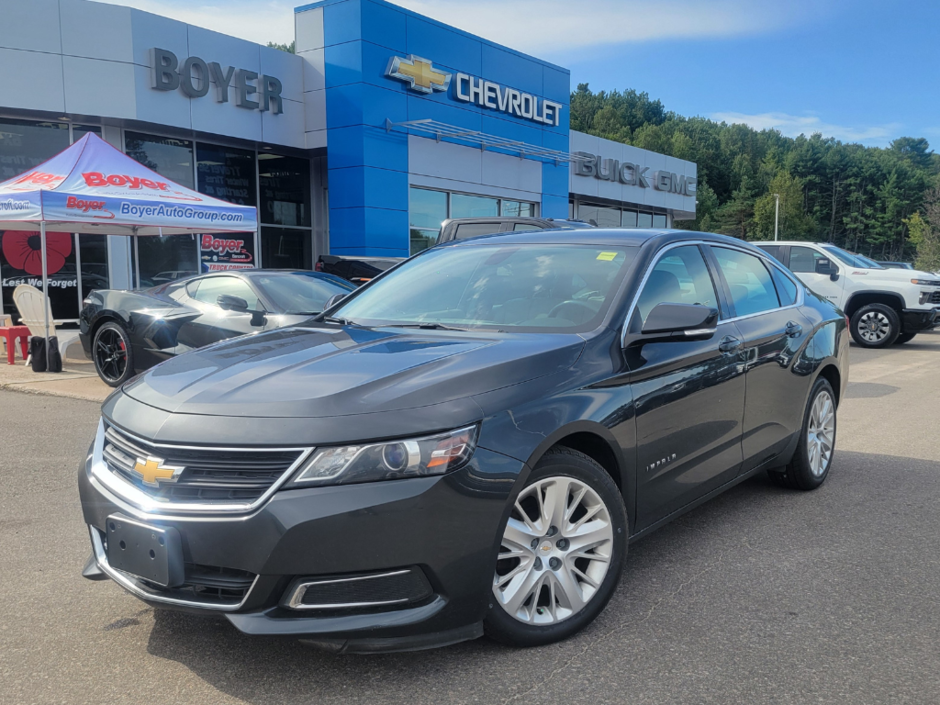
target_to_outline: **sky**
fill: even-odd
[[[789,136],[821,132],[824,136],[871,146],[885,146],[899,136],[923,137],[940,146],[940,0],[538,0],[395,0],[397,4],[570,69],[572,90],[580,83],[588,83],[593,91],[634,89],[645,92],[679,114],[776,129]],[[293,38],[293,6],[302,3],[279,0],[105,0],[112,3],[136,7],[253,41],[289,43]]]

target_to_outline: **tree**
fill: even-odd
[[[812,237],[815,230],[815,221],[803,211],[804,189],[802,180],[785,171],[780,171],[770,182],[767,192],[755,200],[753,222],[750,234],[751,239],[762,240],[773,240],[776,211],[776,200],[774,194],[778,194],[780,198],[779,219],[779,239],[798,240]]]
[[[926,217],[922,217],[918,211],[905,221],[909,233],[910,239],[916,248],[915,268],[929,272],[940,272],[940,188],[934,188],[927,194],[924,204]]]
[[[288,44],[279,43],[273,42],[268,42],[266,47],[277,49],[289,53],[294,54],[296,47],[296,43],[297,42],[293,41]]]

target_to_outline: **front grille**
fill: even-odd
[[[936,304],[940,304],[940,288],[931,293],[930,297],[927,300],[928,303]]]
[[[130,437],[113,426],[107,425],[102,456],[109,470],[149,495],[162,501],[178,503],[219,503],[230,502],[249,503],[259,498],[295,464],[302,454],[302,450],[229,449],[195,449],[153,444]],[[161,467],[184,467],[175,482],[159,481],[157,488],[145,484],[142,475],[134,469],[138,460],[145,461],[149,458],[162,459]]]
[[[240,570],[192,564],[185,564],[185,584],[174,588],[165,588],[148,584],[149,588],[175,598],[211,604],[227,605],[241,603],[250,589],[255,579],[255,574]]]
[[[425,600],[434,593],[422,570],[417,567],[399,570],[372,574],[300,579],[287,591],[289,606],[295,609],[301,609],[400,606]]]

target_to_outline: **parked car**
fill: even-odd
[[[903,269],[888,269],[865,257],[852,254],[831,244],[796,241],[784,242],[753,243],[784,264],[805,284],[843,310],[850,319],[852,337],[858,345],[869,348],[879,348],[909,342],[920,332],[933,329],[940,318],[940,277],[933,274]]]
[[[912,270],[915,268],[912,264],[904,262],[886,261],[877,261],[881,266],[890,269],[899,269]]]
[[[529,217],[508,217],[492,217],[449,219],[444,221],[435,244],[441,244],[455,240],[502,232],[512,232],[564,228],[585,229],[595,227],[582,221]],[[363,284],[404,260],[406,258],[321,255],[315,267],[316,270],[331,273],[358,284]]]
[[[340,277],[357,285],[361,285],[401,262],[404,258],[382,257],[370,257],[327,255],[321,255],[315,265],[315,271],[326,273]]]
[[[120,386],[136,373],[181,353],[237,336],[281,327],[302,321],[322,311],[326,302],[337,294],[346,294],[356,287],[339,277],[306,271],[250,269],[215,273],[178,280],[143,290],[96,290],[85,298],[80,316],[80,339],[86,356],[93,360],[100,378],[112,387]]]
[[[848,381],[848,338],[844,316],[760,250],[729,237],[693,232],[557,229],[455,241],[418,254],[305,324],[240,338],[177,357],[127,383],[104,403],[96,437],[79,473],[80,498],[93,549],[83,574],[90,579],[109,579],[154,606],[221,614],[245,634],[290,636],[342,652],[422,649],[484,635],[522,647],[568,638],[596,618],[616,589],[630,542],[760,471],[787,487],[811,491],[829,475],[836,442],[836,410]]]

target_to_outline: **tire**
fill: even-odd
[[[805,413],[798,446],[790,463],[785,467],[767,471],[770,477],[779,486],[807,491],[816,489],[824,483],[831,467],[835,451],[837,411],[835,394],[829,382],[820,376],[813,385]],[[831,418],[826,413],[827,403]]]
[[[558,446],[544,455],[513,502],[514,507],[501,533],[501,543],[495,567],[484,625],[485,634],[507,645],[526,647],[545,645],[568,638],[592,622],[605,607],[619,582],[627,550],[628,528],[627,514],[620,491],[608,473],[588,456],[571,449]],[[564,498],[553,503],[552,497]]]
[[[863,306],[855,312],[851,319],[851,335],[855,342],[862,347],[871,348],[883,348],[892,345],[900,334],[900,320],[896,311],[887,305],[874,303]]]
[[[901,333],[895,341],[895,344],[903,344],[909,342],[918,334],[914,333]]]
[[[128,333],[121,324],[113,321],[107,321],[96,331],[92,346],[92,356],[98,376],[107,384],[112,387],[120,386],[134,375],[133,358],[133,353]]]

